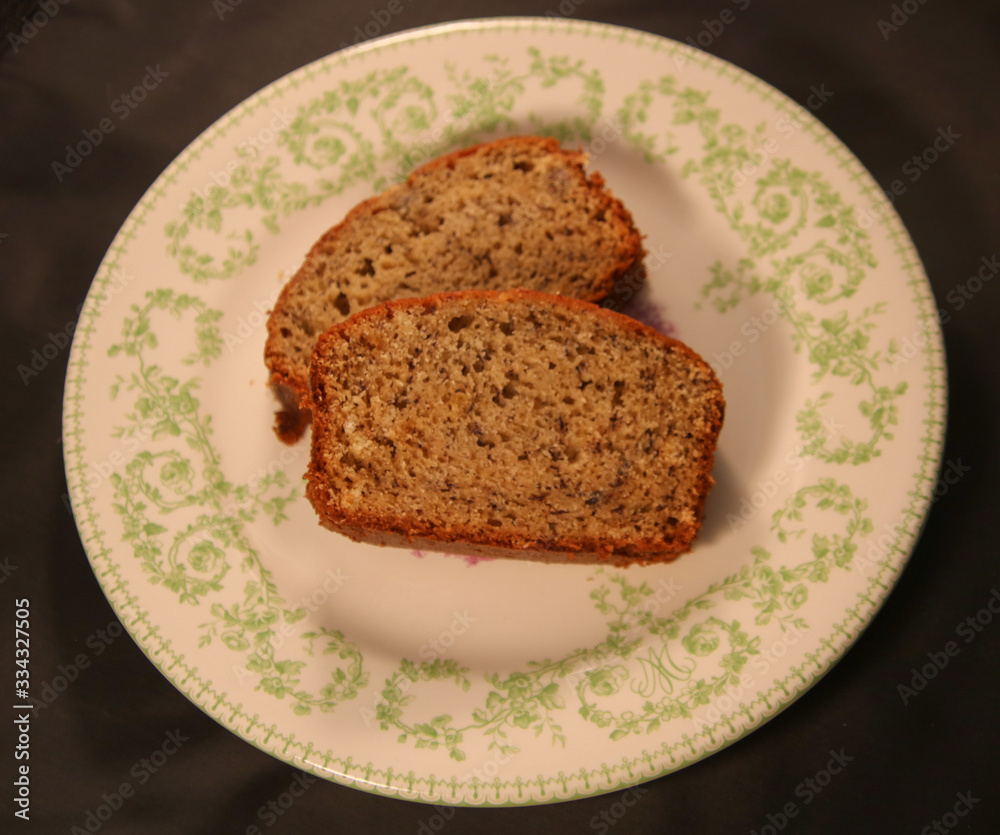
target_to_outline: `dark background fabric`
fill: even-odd
[[[60,832],[149,833],[323,832],[769,833],[908,832],[1000,832],[1000,616],[982,627],[926,688],[904,705],[897,689],[1000,589],[998,463],[1000,279],[990,278],[972,300],[963,300],[960,287],[1000,250],[1000,8],[995,1],[757,0],[668,3],[575,0],[575,17],[626,25],[686,42],[735,5],[743,9],[706,49],[754,73],[804,105],[816,84],[836,93],[817,114],[887,189],[901,178],[907,187],[894,203],[918,248],[946,320],[950,413],[944,460],[964,473],[935,503],[907,570],[869,629],[822,681],[791,707],[735,745],[639,790],[532,808],[446,810],[382,797],[330,783],[303,781],[298,772],[233,735],[191,705],[121,631],[90,567],[66,501],[61,438],[62,395],[68,348],[26,383],[16,370],[57,333],[71,329],[97,267],[117,230],[154,178],[213,121],[267,83],[351,40],[378,4],[310,1],[226,0],[224,16],[211,0],[48,0],[38,18],[39,3],[5,3],[0,60],[0,340],[3,546],[0,550],[0,703],[13,693],[13,601],[30,597],[32,682],[50,682],[83,651],[90,663],[31,724],[31,821],[13,819],[14,726],[0,718],[0,831]],[[51,162],[108,112],[109,103],[159,63],[171,74],[63,183],[54,178]],[[556,13],[559,0],[476,2],[406,0],[384,33],[467,17]],[[906,180],[902,166],[934,141],[941,129],[960,137],[917,181]],[[188,739],[166,763],[140,783],[134,766],[162,746],[169,731]],[[87,817],[128,780],[136,790],[106,822]],[[802,789],[837,753],[848,762],[819,792]],[[280,816],[261,809],[284,794],[301,794]]]

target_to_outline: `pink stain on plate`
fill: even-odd
[[[675,325],[667,319],[659,306],[649,301],[633,300],[622,307],[621,312],[635,319],[667,336],[676,336],[677,329]]]
[[[493,561],[497,558],[484,557],[480,556],[453,554],[445,552],[433,552],[440,553],[444,556],[460,558],[465,561],[467,565],[472,566],[480,562],[488,562]],[[414,549],[410,552],[418,558],[423,558],[425,555],[423,551]]]

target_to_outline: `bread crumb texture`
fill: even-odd
[[[494,290],[522,287],[596,301],[609,294],[615,280],[642,259],[641,239],[628,212],[608,191],[599,175],[585,173],[586,154],[562,149],[554,139],[515,137],[473,147],[435,160],[412,173],[407,181],[359,205],[313,247],[302,267],[284,289],[269,320],[266,360],[272,374],[271,383],[287,411],[308,408],[308,362],[319,335],[351,314],[386,301],[470,288]]]
[[[596,554],[600,561],[657,561],[688,551],[699,527],[724,410],[721,386],[709,366],[689,348],[626,317],[581,302],[535,292],[470,292],[446,294],[380,306],[330,330],[318,343],[312,365],[314,428],[308,494],[325,525],[351,534],[360,529],[510,548]]]

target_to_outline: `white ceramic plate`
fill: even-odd
[[[659,37],[609,26],[552,19],[507,19],[458,23],[410,32],[339,52],[279,80],[218,120],[165,171],[126,220],[96,277],[77,330],[66,387],[65,450],[72,503],[93,568],[123,622],[154,663],[196,704],[247,741],[307,771],[381,794],[452,804],[533,804],[606,792],[674,771],[735,741],[787,706],[822,676],[868,624],[905,564],[928,507],[941,453],[946,376],[935,307],[917,256],[900,222],[858,161],[810,114],[756,78],[720,60]],[[623,570],[469,559],[361,546],[320,528],[301,488],[308,444],[286,449],[275,439],[262,355],[265,313],[313,241],[357,203],[426,159],[463,145],[513,133],[547,133],[590,149],[592,165],[633,212],[649,249],[647,289],[615,295],[613,303],[688,342],[719,370],[729,404],[705,526],[695,550],[672,565]]]

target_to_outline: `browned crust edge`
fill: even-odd
[[[414,535],[410,536],[389,531],[372,531],[357,526],[343,525],[334,526],[321,519],[320,525],[360,543],[394,550],[399,549],[429,551],[457,555],[496,559],[510,559],[564,565],[605,565],[624,568],[672,562],[687,551],[683,550],[668,554],[658,554],[653,559],[645,552],[632,555],[619,552],[576,550],[556,550],[491,546],[466,542],[459,540],[444,540]]]
[[[471,290],[439,293],[431,296],[390,301],[360,312],[327,331],[318,340],[310,367],[312,395],[316,408],[306,492],[324,527],[370,544],[434,548],[481,555],[535,559],[538,552],[545,552],[544,561],[611,564],[616,566],[643,565],[670,561],[690,551],[702,525],[705,503],[714,482],[711,473],[726,408],[721,384],[710,365],[689,346],[625,315],[582,300],[522,289],[502,291]],[[653,338],[707,371],[716,393],[715,409],[701,452],[705,463],[699,475],[699,502],[695,508],[696,523],[677,526],[669,539],[610,540],[587,537],[540,540],[528,535],[498,534],[468,526],[437,526],[415,523],[401,524],[401,520],[368,512],[348,513],[328,502],[319,458],[324,439],[333,427],[333,415],[326,407],[326,391],[319,359],[336,341],[349,339],[351,330],[370,319],[391,319],[395,313],[419,306],[429,311],[450,300],[521,300],[554,306],[607,319],[642,338]],[[563,558],[552,555],[562,551]]]
[[[453,166],[458,159],[475,154],[488,147],[499,148],[508,144],[534,144],[542,146],[542,150],[565,157],[574,169],[582,185],[603,198],[605,211],[610,212],[627,230],[620,247],[622,257],[606,276],[595,283],[596,292],[584,301],[598,302],[610,294],[616,282],[623,278],[645,255],[641,236],[630,213],[621,201],[614,197],[599,173],[585,174],[586,154],[581,150],[563,149],[555,138],[531,136],[513,136],[460,149],[430,161],[411,172],[405,182],[369,198],[352,208],[340,223],[331,228],[313,245],[296,274],[287,282],[268,317],[264,359],[269,371],[268,385],[282,407],[276,414],[274,430],[280,440],[290,446],[300,439],[311,422],[311,403],[308,377],[302,375],[288,363],[285,355],[274,346],[279,326],[273,314],[281,309],[298,284],[311,274],[313,261],[338,238],[346,232],[358,216],[375,211],[388,195],[398,189],[411,188],[414,179],[438,168]]]

